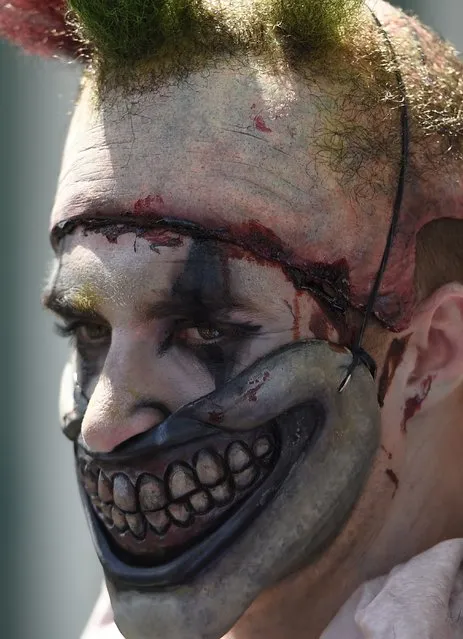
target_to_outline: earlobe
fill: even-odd
[[[416,357],[413,369],[408,380],[408,384],[416,389],[431,385],[439,388],[439,395],[444,396],[452,392],[463,382],[463,285],[456,283],[443,286],[422,303],[415,314],[411,327],[413,331],[409,345],[415,348]]]

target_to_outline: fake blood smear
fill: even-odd
[[[255,115],[250,114],[255,127],[258,130],[265,133],[269,133],[273,131],[266,124],[262,116],[259,113]],[[254,102],[251,106],[251,111],[255,112],[256,106]]]
[[[311,281],[328,284],[334,291],[338,290],[344,299],[349,299],[349,267],[346,259],[338,260],[332,263],[301,261],[273,230],[256,220],[248,220],[222,228],[210,228],[195,223],[169,217],[170,210],[160,193],[138,199],[133,205],[133,213],[113,217],[88,219],[84,223],[70,220],[65,229],[56,226],[51,234],[54,245],[75,227],[81,225],[85,227],[85,233],[90,232],[102,233],[110,243],[117,243],[118,237],[125,233],[136,233],[138,237],[144,237],[149,241],[155,251],[160,246],[181,246],[181,239],[174,239],[167,233],[169,229],[179,235],[192,236],[199,240],[217,240],[226,243],[226,258],[231,259],[244,259],[265,265],[269,263],[277,264],[284,274],[299,292],[303,293]],[[328,304],[320,316],[317,333],[321,340],[331,326],[337,330],[341,344],[351,344],[355,336],[354,327],[347,325],[342,313],[332,311]],[[137,217],[147,219],[152,228],[145,228],[142,219],[138,222]],[[295,336],[300,335],[300,326],[296,320],[294,331]],[[329,315],[329,321],[324,317],[325,313]]]
[[[177,247],[182,246],[183,240],[180,236],[174,235],[168,231],[160,229],[149,229],[141,233],[141,236],[150,243],[150,249],[156,252],[159,247]]]
[[[263,385],[263,383],[260,383],[253,387],[248,389],[244,394],[243,397],[250,402],[256,402],[257,400],[257,393]]]
[[[208,415],[209,417],[209,421],[214,424],[219,424],[224,421],[224,416],[223,412],[219,411],[210,411]]]
[[[253,118],[256,129],[262,132],[268,133],[272,132],[272,129],[267,126],[262,116],[261,115],[257,115]]]
[[[381,448],[386,455],[389,460],[392,460],[392,453],[391,453],[386,449],[384,445],[381,445]]]
[[[413,418],[420,409],[423,403],[427,397],[430,391],[434,377],[430,374],[423,382],[419,393],[413,397],[408,399],[405,405],[403,418],[401,426],[401,431],[406,432],[407,428],[407,424],[410,419]]]
[[[136,216],[142,216],[146,214],[150,214],[157,213],[161,212],[164,205],[164,201],[161,195],[156,194],[154,195],[148,195],[147,197],[138,199],[133,206],[133,214]]]
[[[379,381],[378,398],[379,405],[382,407],[384,405],[384,401],[396,371],[402,360],[410,336],[408,336],[402,339],[395,339],[392,341],[387,354],[381,376]]]
[[[233,226],[234,237],[243,239],[243,246],[246,250],[248,246],[265,259],[275,259],[279,261],[284,259],[288,254],[288,250],[284,247],[281,239],[270,229],[256,220],[249,220]]]
[[[250,402],[256,402],[258,398],[257,393],[262,387],[270,378],[270,373],[267,371],[265,371],[262,378],[262,382],[260,379],[251,380],[248,382],[249,386],[242,397]]]

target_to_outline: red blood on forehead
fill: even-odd
[[[61,55],[75,57],[81,47],[73,37],[70,30],[65,21],[66,4],[65,0],[0,0],[0,35],[20,46],[29,53],[45,56]]]

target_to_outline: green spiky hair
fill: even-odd
[[[295,58],[327,50],[339,44],[351,24],[358,19],[364,0],[86,0],[69,0],[68,4],[74,15],[79,36],[92,50],[93,63],[97,66],[100,74],[107,77],[114,73],[120,82],[124,69],[136,70],[143,75],[149,74],[154,78],[184,70],[188,72],[205,62],[224,56],[250,52],[272,57],[291,54]]]
[[[434,174],[440,166],[453,175],[460,175],[463,161],[463,66],[452,47],[441,40],[414,18],[406,15],[381,0],[68,0],[68,19],[88,56],[89,68],[96,79],[96,98],[102,98],[113,88],[129,91],[149,90],[167,79],[186,77],[189,73],[211,67],[224,61],[246,65],[251,54],[280,73],[291,67],[310,82],[322,78],[325,94],[316,98],[322,101],[323,125],[319,135],[313,140],[319,161],[329,164],[346,188],[357,197],[366,195],[366,183],[370,194],[392,188],[384,178],[384,166],[397,166],[400,146],[399,109],[405,97],[397,81],[397,71],[403,77],[409,110],[412,139],[411,175]]]
[[[383,116],[372,114],[380,103],[399,104],[403,96],[398,94],[394,63],[384,37],[389,28],[381,34],[368,9],[369,0],[68,0],[70,19],[85,50],[90,52],[90,61],[100,87],[112,86],[143,89],[168,77],[185,75],[223,58],[235,59],[252,52],[271,64],[284,62],[312,76],[321,75],[334,81],[364,113],[370,109],[373,119]],[[406,76],[407,91],[412,111],[423,135],[439,133],[443,147],[463,153],[463,119],[461,115],[463,93],[461,67],[453,50],[444,43],[429,43],[434,37],[416,21],[402,14],[400,19],[395,14],[388,17],[394,33],[389,36]],[[424,49],[429,45],[430,56],[423,64]]]

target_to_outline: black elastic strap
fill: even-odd
[[[405,178],[408,164],[410,131],[409,120],[409,111],[406,90],[397,55],[390,38],[387,32],[373,10],[369,8],[372,15],[381,32],[388,47],[395,67],[395,74],[401,98],[400,112],[401,116],[401,158],[397,189],[390,226],[383,255],[367,304],[362,324],[352,350],[353,358],[339,387],[338,392],[342,392],[348,384],[354,371],[358,365],[365,362],[366,355],[369,362],[375,361],[362,349],[363,339],[368,322],[372,314],[382,280],[390,254],[397,228],[405,190]],[[371,364],[367,367],[371,370]],[[377,369],[375,364],[373,370]]]

